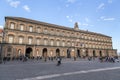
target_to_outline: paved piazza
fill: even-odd
[[[52,61],[49,61],[45,62],[41,60],[28,60],[27,62],[17,61],[13,61],[7,62],[4,64],[0,64],[0,80],[120,80],[120,63],[118,62],[115,63],[105,62],[100,63],[97,59],[95,60],[90,61],[81,59],[77,59],[75,62],[73,59],[64,59],[63,58],[62,63],[60,66],[56,66],[57,62],[56,60]]]

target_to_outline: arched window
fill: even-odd
[[[8,39],[10,40],[7,42],[12,43],[14,42],[14,36],[12,35],[10,35]]]
[[[10,23],[10,29],[15,29],[15,23]]]

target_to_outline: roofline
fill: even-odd
[[[81,30],[74,30],[74,28],[71,28],[64,26],[53,24],[40,21],[30,19],[21,17],[17,17],[7,16],[5,18],[5,22],[7,18],[10,19],[12,19],[26,22],[37,24],[41,24],[47,26],[53,27],[56,28],[69,30],[77,32],[81,32],[86,33],[94,34],[107,37],[111,38],[111,37],[106,35],[94,32],[87,31]]]

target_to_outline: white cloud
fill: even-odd
[[[100,20],[107,21],[112,21],[116,19],[112,17],[109,17],[101,16],[99,20],[98,18],[99,22]]]
[[[99,9],[104,9],[105,5],[106,4],[102,3],[96,8]]]
[[[66,18],[67,18],[69,22],[73,22],[73,16],[68,16],[67,14]]]
[[[102,20],[107,21],[112,21],[116,19],[114,18],[105,18]]]
[[[66,16],[66,18],[70,18],[70,16]]]
[[[30,12],[31,11],[28,5],[24,5],[23,8],[25,10],[28,12]]]
[[[11,7],[17,8],[20,4],[20,1],[7,0],[7,1]]]
[[[0,25],[0,28],[2,28],[4,27]]]
[[[73,3],[77,0],[67,0],[68,3]]]

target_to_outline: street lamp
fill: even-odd
[[[3,61],[3,50],[4,38],[5,33],[6,32],[2,31],[2,40],[1,44],[0,57],[0,63],[4,62]]]

